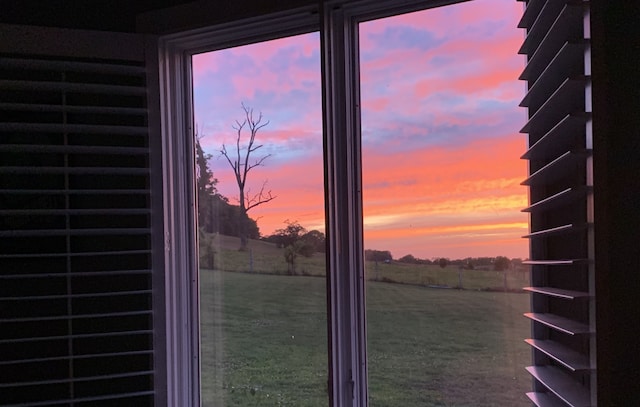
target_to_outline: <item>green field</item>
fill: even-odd
[[[526,320],[521,316],[528,306],[528,295],[516,293],[444,289],[370,281],[367,286],[368,349],[370,406],[510,406],[529,405],[524,394],[531,386],[524,368],[531,356],[522,339],[529,335]],[[327,360],[325,278],[201,270],[201,316],[202,386],[203,406],[327,406]]]
[[[529,285],[529,274],[525,271],[516,271],[464,270],[452,265],[442,268],[437,265],[419,265],[394,262],[388,263],[366,262],[367,280],[426,286],[445,286],[472,290],[509,291],[518,291],[524,286]],[[238,252],[239,243],[238,238],[221,235],[210,235],[209,242],[213,248],[213,268],[217,270],[255,273],[289,275],[288,266],[282,254],[282,249],[277,248],[274,244],[262,241],[251,240],[249,245],[250,251]],[[296,261],[296,274],[308,276],[325,276],[325,253],[317,253],[308,259],[300,255]],[[205,264],[204,254],[205,250],[201,250],[201,264]]]

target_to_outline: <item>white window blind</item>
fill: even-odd
[[[147,108],[147,73],[143,41],[137,36],[86,33],[58,30],[54,39],[62,44],[63,52],[57,53],[46,33],[33,29],[25,40],[24,29],[11,37],[12,27],[3,27],[3,39],[11,38],[12,44],[29,43],[23,53],[0,50],[0,405],[41,406],[153,405],[154,399],[154,337],[153,333],[150,145]],[[68,50],[78,47],[80,58]],[[40,48],[34,33],[42,34]]]
[[[595,333],[593,241],[592,143],[590,105],[589,14],[588,2],[528,0],[519,26],[528,33],[519,52],[527,56],[527,64],[520,78],[527,82],[527,93],[520,106],[528,108],[528,121],[521,131],[528,134],[528,149],[522,158],[529,160],[529,176],[522,184],[529,186],[530,206],[523,211],[530,213],[530,233],[526,236],[530,241],[531,287],[524,288],[531,293],[531,312],[524,314],[532,323],[532,338],[525,340],[532,348],[532,366],[526,367],[533,378],[533,391],[527,395],[536,406],[595,406]]]

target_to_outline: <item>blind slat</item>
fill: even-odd
[[[522,133],[531,133],[540,131],[547,132],[559,123],[566,115],[580,110],[584,111],[584,103],[580,100],[584,98],[584,81],[567,78],[534,114],[520,131]]]
[[[532,111],[536,111],[549,96],[564,80],[569,79],[579,80],[575,76],[579,74],[584,74],[583,69],[577,68],[572,68],[574,65],[570,63],[583,57],[584,49],[584,45],[566,42],[551,62],[540,75],[537,82],[529,89],[519,105],[522,107],[532,107]]]
[[[0,279],[18,279],[41,278],[67,278],[97,276],[117,276],[143,274],[151,274],[152,270],[118,270],[116,271],[98,271],[76,272],[68,273],[64,272],[58,273],[36,273],[32,274],[28,273],[18,274],[10,274],[0,275]]]
[[[10,166],[0,166],[0,173],[11,174],[86,174],[109,175],[145,175],[149,173],[149,168],[144,168],[102,167],[52,167],[36,166],[30,167],[26,166],[22,167]]]
[[[555,330],[572,336],[592,333],[588,325],[583,323],[559,316],[547,313],[525,313],[524,316],[538,323],[540,323]]]
[[[71,133],[94,134],[128,135],[135,136],[146,135],[148,131],[147,127],[139,126],[127,126],[105,125],[96,124],[92,125],[88,124],[43,123],[28,123],[6,122],[0,124],[0,132],[32,132],[55,133]]]
[[[139,86],[113,85],[63,82],[36,81],[18,80],[0,80],[0,89],[5,90],[23,91],[42,92],[46,91],[51,92],[66,92],[91,93],[113,95],[122,95],[145,96],[147,88]]]
[[[132,147],[109,147],[93,146],[71,145],[59,146],[61,145],[41,145],[9,144],[1,145],[0,143],[0,152],[27,153],[49,153],[72,154],[89,154],[120,155],[148,155],[149,153],[148,148]]]
[[[55,384],[71,383],[104,380],[112,380],[114,379],[149,375],[153,374],[153,370],[142,370],[144,371],[131,372],[116,374],[107,374],[99,376],[83,377],[79,377],[60,379],[46,380],[26,382],[6,383],[0,383],[0,388],[11,388],[31,386],[37,386]]]
[[[138,235],[150,234],[151,230],[148,228],[116,228],[86,229],[56,229],[34,230],[20,230],[0,231],[0,238],[5,237],[36,237],[59,236],[89,236]]]
[[[0,194],[15,195],[150,195],[150,189],[70,189],[66,190],[54,189],[22,189],[18,190],[14,189],[0,189]]]
[[[125,208],[121,209],[105,208],[99,208],[97,209],[12,209],[0,210],[0,216],[33,215],[114,215],[147,215],[151,213],[150,209],[146,208]]]
[[[548,236],[553,235],[566,233],[577,232],[587,227],[586,225],[580,225],[568,224],[565,225],[549,228],[524,235],[523,238],[528,238],[530,239],[535,238],[539,238]]]
[[[138,392],[131,392],[91,397],[79,397],[71,399],[49,400],[41,402],[31,402],[16,404],[11,404],[3,407],[30,407],[51,406],[75,403],[83,403],[99,401],[117,400],[131,398],[137,398],[143,396],[153,395],[155,391],[140,391]]]
[[[545,386],[559,398],[572,407],[586,407],[590,406],[590,399],[588,390],[564,374],[557,368],[546,366],[530,366],[525,368],[534,378]]]
[[[576,164],[584,161],[590,152],[586,150],[584,151],[568,151],[555,159],[531,175],[520,184],[523,185],[530,186],[549,183],[571,173],[570,171],[575,168]]]
[[[585,264],[589,263],[589,259],[556,259],[558,260],[550,259],[545,260],[541,259],[535,260],[526,260],[522,263],[528,265],[553,266],[569,266],[581,264]]]
[[[538,159],[547,158],[553,155],[557,156],[561,152],[569,150],[576,135],[584,131],[584,126],[586,122],[585,115],[579,116],[575,114],[568,114],[544,135],[538,140],[523,154],[521,158],[528,159],[535,157]]]
[[[567,188],[555,194],[542,199],[530,205],[529,207],[522,209],[522,212],[532,213],[536,213],[566,205],[575,201],[580,198],[585,196],[588,188]]]
[[[578,291],[561,289],[553,287],[524,287],[523,290],[538,294],[541,294],[553,297],[571,300],[582,298],[586,299],[591,297],[589,293],[587,292]]]
[[[75,252],[71,253],[44,253],[40,252],[5,254],[0,255],[0,259],[7,258],[7,259],[28,258],[45,258],[68,257],[89,257],[109,255],[114,256],[118,256],[134,254],[151,254],[151,250],[145,249],[140,250],[126,250],[110,251],[106,250],[101,252],[99,251]]]
[[[588,357],[579,353],[556,342],[549,340],[527,339],[524,341],[531,346],[554,360],[573,372],[579,371],[590,370],[591,368]]]
[[[120,115],[143,116],[147,115],[147,110],[143,108],[127,107],[101,106],[93,106],[71,105],[66,104],[62,105],[52,104],[39,104],[17,103],[8,103],[0,102],[0,110],[22,111],[41,112],[79,113],[94,113],[112,115]]]
[[[96,338],[102,338],[122,336],[151,335],[154,331],[150,330],[132,330],[128,331],[115,331],[102,333],[80,334],[67,335],[49,336],[35,337],[16,339],[0,339],[0,344],[18,343],[25,342],[39,342],[61,340]]]
[[[5,361],[0,361],[0,366],[22,365],[29,364],[33,364],[43,362],[47,362],[71,360],[97,359],[102,358],[107,358],[133,356],[152,355],[153,351],[146,350],[144,351],[136,351],[120,352],[96,353],[84,355],[80,354],[67,355],[54,357],[49,357],[25,359],[13,359]]]
[[[98,292],[63,295],[43,295],[45,296],[38,295],[26,297],[22,296],[0,298],[0,302],[25,301],[41,301],[55,299],[93,298],[128,295],[146,295],[151,293],[151,290],[133,290],[131,291],[120,291]],[[82,318],[87,316],[79,315],[75,315],[71,318]],[[97,315],[96,313],[91,315]]]
[[[559,1],[546,1],[537,15],[536,19],[532,23],[528,25],[527,35],[521,47],[518,52],[520,54],[534,53],[537,47],[554,22],[557,15],[557,11],[562,8],[563,4]]]
[[[540,11],[546,2],[548,0],[528,0],[525,10],[522,17],[517,26],[519,28],[526,28],[532,25],[537,18]],[[521,1],[525,0],[518,0]]]
[[[527,392],[526,395],[536,407],[567,407],[566,404],[554,398],[547,393],[535,392]]]
[[[528,62],[519,79],[529,81],[532,86],[547,66],[566,41],[576,43],[582,42],[581,32],[582,26],[580,25],[576,27],[576,23],[580,24],[583,17],[583,11],[581,7],[572,6],[566,5],[563,9],[546,35],[537,47],[535,52],[529,58]]]
[[[130,76],[143,76],[145,73],[145,68],[139,65],[111,63],[98,63],[64,60],[46,60],[19,58],[3,58],[0,62],[0,67],[6,69],[49,71],[67,72],[68,71],[90,73],[116,74]]]

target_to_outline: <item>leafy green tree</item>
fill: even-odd
[[[276,243],[277,247],[284,248],[283,255],[288,265],[289,273],[293,275],[296,273],[295,268],[295,262],[298,256],[311,257],[316,251],[316,245],[323,241],[324,235],[317,231],[307,232],[305,228],[296,221],[292,221],[286,220],[287,227],[276,230],[277,231],[272,235],[265,240]]]
[[[198,219],[199,225],[207,231],[211,233],[211,224],[213,221],[213,215],[211,208],[213,198],[218,195],[216,187],[218,180],[214,177],[212,172],[209,167],[208,161],[212,156],[204,152],[200,142],[202,136],[196,129],[195,142],[196,178],[196,190],[198,202]]]
[[[442,268],[444,268],[449,264],[449,260],[445,258],[440,258],[438,261],[438,265]]]
[[[503,271],[509,269],[511,263],[509,259],[507,257],[503,256],[498,256],[495,258],[494,265],[494,269],[497,271]]]
[[[369,261],[382,262],[388,262],[394,259],[392,257],[390,251],[385,251],[368,249],[366,250],[365,251],[365,260]]]
[[[411,254],[408,254],[398,259],[399,262],[411,264],[417,264],[421,263],[421,260],[416,258]]]
[[[286,246],[283,251],[283,255],[288,265],[288,270],[290,275],[296,275],[296,260],[300,253],[301,255],[302,248],[304,244],[300,241],[296,241],[290,245]]]
[[[317,230],[312,230],[300,236],[302,241],[303,241],[313,249],[313,253],[318,252],[322,253],[326,252],[326,240],[325,235],[321,232]]]
[[[294,244],[297,241],[301,239],[303,235],[307,234],[307,230],[296,221],[285,220],[286,228],[277,229],[274,233],[268,240],[274,242],[280,248],[290,246]]]
[[[207,269],[214,269],[215,265],[215,253],[216,253],[213,242],[212,235],[204,232],[202,228],[200,228],[199,233],[199,253],[200,267]]]

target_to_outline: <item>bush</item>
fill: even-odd
[[[365,260],[369,261],[382,262],[389,262],[393,259],[391,254],[390,251],[386,251],[374,250],[367,249],[366,251],[365,249]]]
[[[510,266],[511,262],[510,261],[507,257],[503,256],[497,256],[494,263],[494,269],[497,271],[502,271],[507,270]]]
[[[397,260],[400,262],[410,264],[421,264],[422,262],[420,259],[416,258],[412,255],[410,254],[408,254],[404,256],[401,258]]]

